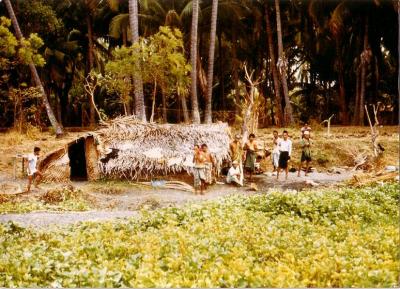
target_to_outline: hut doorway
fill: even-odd
[[[68,155],[70,162],[70,179],[76,181],[87,181],[88,177],[87,172],[86,162],[85,149],[85,140],[84,138],[80,138],[74,143],[69,146],[68,151]]]

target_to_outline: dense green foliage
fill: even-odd
[[[371,188],[353,189],[328,189],[321,191],[287,192],[271,192],[254,196],[233,196],[217,201],[177,208],[170,208],[154,211],[144,211],[141,219],[132,219],[126,222],[85,223],[53,231],[25,229],[11,223],[0,226],[0,286],[33,287],[39,286],[64,287],[209,287],[390,287],[397,285],[399,274],[399,236],[398,231],[399,209],[399,184],[387,184]]]
[[[260,79],[258,90],[260,97],[260,122],[264,125],[277,124],[277,106],[281,105],[274,83],[272,66],[286,72],[289,95],[295,120],[313,118],[320,121],[334,114],[333,123],[353,124],[367,124],[362,104],[383,103],[380,122],[388,124],[397,122],[398,101],[397,96],[398,48],[397,2],[388,0],[346,1],[293,0],[280,2],[284,59],[278,60],[276,7],[272,0],[237,1],[218,0],[212,107],[214,111],[229,111],[225,113],[214,113],[213,120],[234,120],[235,100],[240,100],[240,95],[246,93],[243,66],[247,65],[249,71],[254,71],[254,79]],[[46,64],[39,72],[58,120],[67,126],[88,125],[94,118],[94,112],[81,84],[92,69],[104,74],[107,63],[114,60],[114,50],[131,45],[131,30],[129,26],[128,0],[91,1],[79,0],[69,1],[47,0],[13,0],[12,3],[23,34],[27,39],[31,33],[37,33],[45,43],[39,50],[46,60]],[[143,42],[158,32],[161,25],[182,31],[183,55],[189,60],[192,0],[147,0],[139,1],[139,34]],[[210,40],[211,0],[205,0],[200,3],[198,30],[198,57],[197,69],[200,112],[204,112],[207,87],[206,73]],[[0,85],[0,123],[9,126],[14,126],[13,114],[14,104],[7,91],[21,83],[29,83],[31,78],[28,70],[15,67],[10,71],[13,79]],[[168,92],[168,97],[163,97],[161,81],[157,83],[156,106],[168,109],[168,122],[182,121],[182,101],[178,101],[181,90],[187,94],[188,84],[185,80],[185,85]],[[97,89],[95,98],[98,108],[110,117],[134,111],[133,106],[128,110],[120,100],[127,98],[107,89]],[[145,104],[148,116],[153,102],[154,82],[144,83]],[[0,56],[6,55],[15,43],[8,35],[0,36]],[[269,13],[273,49],[268,50],[266,17]],[[0,16],[10,17],[1,2]],[[159,65],[159,72],[168,72],[164,65]],[[35,125],[47,126],[48,122],[36,121]],[[155,119],[165,118],[158,111]],[[272,64],[271,50],[276,55]],[[129,93],[129,99],[134,95],[132,88]],[[1,45],[4,40],[10,47]],[[283,88],[278,85],[281,96]]]

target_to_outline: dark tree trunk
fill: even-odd
[[[225,108],[225,101],[224,84],[224,80],[223,61],[222,42],[222,31],[221,29],[218,33],[218,47],[219,53],[218,51],[219,59],[219,73],[220,97],[222,104],[222,110],[226,109]]]
[[[339,107],[339,118],[342,124],[348,124],[348,109],[347,105],[345,88],[344,73],[344,66],[341,55],[340,54],[340,40],[337,36],[336,40],[337,66],[338,81],[339,89],[339,97],[338,101]]]
[[[88,64],[86,76],[90,73],[94,66],[94,54],[93,33],[93,25],[92,16],[89,12],[86,17],[88,38],[88,49],[87,53],[88,57]],[[91,95],[87,94],[89,106],[89,125],[94,128],[95,122],[95,109],[93,104],[91,100]]]
[[[167,117],[167,107],[166,96],[164,88],[161,88],[162,100],[162,111],[163,119],[163,123],[167,123],[168,122]]]
[[[180,92],[179,95],[177,96],[179,96],[182,108],[183,115],[184,121],[185,123],[189,123],[190,120],[187,106],[186,99],[185,95],[182,95]]]
[[[353,120],[353,124],[356,125],[358,124],[359,116],[359,112],[360,104],[359,106],[360,100],[360,75],[361,77],[360,69],[357,69],[356,72],[356,85],[355,98],[354,111]]]
[[[364,32],[363,45],[363,53],[365,55],[361,57],[361,66],[360,87],[359,108],[359,115],[358,124],[362,126],[364,125],[364,108],[365,100],[366,80],[366,76],[368,64],[369,57],[368,52],[369,49],[368,44],[368,19],[366,15]]]
[[[241,113],[239,103],[240,105],[240,99],[239,80],[239,61],[237,58],[237,41],[236,34],[234,33],[232,49],[233,63],[233,69],[232,74],[235,93],[235,111],[236,115],[240,115]]]
[[[284,112],[285,118],[285,125],[289,125],[293,123],[294,119],[293,118],[293,114],[292,107],[290,101],[287,80],[286,69],[285,65],[283,65],[284,69],[281,71],[279,71],[280,77],[281,77],[281,81],[285,103],[285,108]],[[276,15],[277,29],[278,47],[278,51],[279,59],[281,60],[285,60],[286,58],[284,53],[282,35],[281,21],[280,8],[279,0],[275,0]]]
[[[273,80],[275,96],[275,103],[276,107],[275,112],[275,117],[274,121],[275,125],[280,126],[282,125],[284,121],[283,117],[282,108],[282,98],[280,92],[280,85],[279,76],[276,65],[276,61],[273,42],[271,25],[270,22],[268,5],[266,2],[265,7],[265,12],[267,39],[267,44],[269,51],[269,55],[271,60],[270,63]]]

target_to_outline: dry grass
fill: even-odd
[[[100,180],[100,181],[91,182],[91,183],[83,187],[84,190],[90,192],[94,192],[103,194],[108,195],[118,195],[126,193],[131,189],[131,186],[129,182],[114,181],[104,181]]]
[[[330,167],[348,166],[352,168],[355,164],[354,156],[361,153],[372,156],[372,146],[370,138],[370,131],[369,127],[331,127],[331,137],[326,136],[326,128],[319,126],[312,126],[313,130],[311,134],[313,142],[312,152],[313,158],[313,166],[320,170],[324,170]],[[385,148],[385,152],[376,164],[377,168],[381,168],[387,165],[398,165],[399,151],[399,138],[398,127],[392,126],[380,128],[380,135],[377,141]],[[293,142],[293,148],[292,165],[298,167],[301,155],[300,140],[300,128],[289,128],[288,130]],[[258,130],[258,138],[261,145],[265,144],[267,148],[272,148],[272,133],[275,128],[269,128]],[[284,129],[278,129],[280,135]]]
[[[13,157],[17,154],[27,154],[33,151],[34,146],[37,146],[41,148],[41,157],[52,151],[63,146],[65,144],[82,134],[81,132],[68,133],[63,138],[59,139],[55,138],[55,136],[49,132],[42,132],[38,131],[30,131],[25,134],[22,134],[15,131],[11,131],[4,133],[0,133],[0,146],[1,150],[0,167],[0,172],[8,177],[11,177],[13,173]],[[21,176],[21,158],[17,163],[17,173],[20,178]]]
[[[313,166],[320,170],[335,166],[354,166],[354,160],[350,154],[358,151],[360,152],[364,151],[371,154],[372,150],[369,127],[331,127],[331,137],[326,137],[326,128],[318,125],[313,125],[312,137],[314,141],[313,154],[314,161]],[[42,150],[42,156],[60,147],[84,133],[80,132],[70,132],[64,138],[56,139],[55,136],[48,132],[31,132],[28,134],[21,134],[14,131],[4,133],[0,133],[0,144],[2,157],[0,159],[0,170],[2,177],[11,177],[13,172],[13,157],[18,153],[26,154],[31,152],[34,146],[39,146]],[[397,165],[399,154],[399,132],[396,126],[380,128],[380,135],[378,139],[379,143],[386,149],[379,163],[380,168],[386,165]],[[116,194],[123,193],[127,188],[122,184],[127,182],[111,183],[107,184],[100,182],[97,187],[106,194]],[[300,158],[300,150],[299,146],[300,136],[300,127],[288,129],[294,143],[293,163],[296,167]],[[261,147],[265,141],[265,146],[270,148],[273,128],[260,129],[257,134]],[[21,164],[19,161],[17,175],[21,178]],[[268,170],[272,168],[268,159]],[[283,129],[277,130],[281,133]]]

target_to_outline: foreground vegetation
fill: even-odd
[[[48,191],[42,195],[41,195],[39,199],[29,199],[19,200],[14,196],[0,195],[0,214],[15,213],[22,213],[42,211],[85,211],[90,209],[90,206],[87,200],[86,201],[83,194],[80,190],[76,190],[72,188],[57,188]]]
[[[249,197],[237,196],[197,205],[190,205],[180,209],[170,208],[150,212],[144,210],[141,219],[132,219],[126,222],[86,223],[52,231],[42,231],[22,228],[12,223],[0,226],[0,286],[11,287],[61,286],[68,287],[243,287],[391,287],[397,285],[399,273],[398,222],[399,184],[388,184],[371,188],[294,192],[275,192]]]

